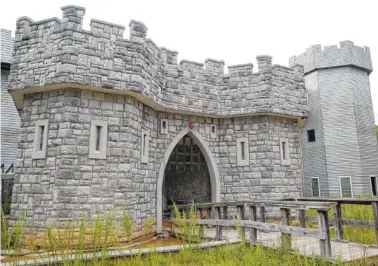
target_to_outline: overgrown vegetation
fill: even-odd
[[[342,219],[349,220],[353,220],[374,221],[373,217],[372,208],[370,205],[362,205],[342,204],[341,207]],[[344,239],[353,242],[365,244],[375,244],[376,242],[375,237],[375,233],[373,229],[357,227],[347,226],[343,226],[344,235]],[[312,216],[317,216],[317,211],[308,210],[305,215]],[[336,237],[335,231],[332,227],[330,231],[332,239]],[[328,212],[329,217],[332,218],[334,217],[333,209],[331,208]]]
[[[49,265],[54,265],[54,258],[61,257],[61,265],[197,265],[308,265],[330,265],[325,259],[303,257],[296,250],[278,249],[269,249],[259,245],[250,247],[243,238],[240,244],[220,247],[203,250],[197,248],[194,244],[201,241],[201,233],[200,228],[196,223],[196,212],[193,205],[188,211],[182,212],[174,205],[174,210],[177,227],[176,235],[189,244],[187,248],[176,253],[162,254],[153,253],[143,256],[139,254],[133,257],[113,259],[109,257],[109,251],[113,250],[121,241],[130,243],[134,226],[132,219],[126,212],[123,207],[119,225],[116,220],[114,213],[110,210],[103,214],[97,213],[92,222],[86,221],[84,214],[78,220],[74,220],[63,226],[46,226],[42,243],[37,239],[25,241],[24,234],[24,216],[21,215],[13,228],[9,229],[3,213],[1,219],[2,224],[1,233],[2,250],[11,250],[12,256],[7,261],[19,266],[19,261],[26,258],[43,259],[47,260]],[[154,216],[149,216],[140,229],[149,233],[154,222]],[[32,251],[25,257],[20,256],[22,247],[27,247]],[[369,265],[368,261],[359,261],[354,265]],[[235,227],[240,232],[242,231],[235,217],[234,219]],[[337,261],[332,265],[344,265]],[[89,261],[87,255],[91,255]],[[349,211],[345,210],[346,216]]]

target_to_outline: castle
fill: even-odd
[[[299,197],[303,191],[313,191],[314,183],[302,173],[312,169],[302,165],[302,145],[304,162],[311,159],[311,147],[301,144],[314,116],[309,115],[309,104],[312,100],[305,87],[305,82],[314,82],[313,90],[328,89],[312,76],[324,71],[325,76],[337,71],[344,76],[342,64],[321,50],[293,58],[290,67],[273,65],[271,56],[257,56],[257,73],[251,63],[228,66],[228,74],[224,73],[225,62],[207,58],[204,63],[185,60],[177,61],[177,52],[157,45],[147,37],[147,28],[142,22],[130,21],[130,39],[123,39],[124,27],[95,19],[91,20],[90,31],[81,29],[85,9],[77,6],[64,6],[62,20],[55,18],[35,22],[26,16],[17,20],[13,58],[10,74],[10,93],[22,115],[10,216],[15,217],[26,209],[26,223],[36,228],[49,224],[66,221],[83,213],[89,216],[112,207],[118,216],[123,205],[139,225],[150,215],[156,217],[157,232],[161,232],[164,207],[172,200],[179,202],[197,202],[249,200],[263,198],[273,199]],[[347,73],[354,71],[366,86],[371,65],[369,51],[344,41],[339,48],[331,48],[337,58],[337,52],[347,60]],[[372,156],[365,167],[357,157],[361,175],[377,175],[377,140],[365,153],[360,152],[359,156]],[[356,194],[371,193],[370,181],[365,181],[355,188]],[[375,121],[365,120],[361,109],[361,117],[356,114],[353,119],[365,124],[368,131]],[[319,69],[319,60],[314,55],[323,54],[330,66]],[[370,141],[371,131],[355,135],[358,140]],[[329,184],[321,195],[334,195]],[[323,175],[318,180],[322,186],[330,176]],[[363,86],[364,91],[370,94],[369,87]],[[356,50],[357,54],[343,53]],[[368,146],[366,142],[357,149]],[[353,83],[355,78],[344,81]],[[318,138],[318,127],[314,127]],[[323,172],[315,173],[319,177]]]

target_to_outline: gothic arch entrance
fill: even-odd
[[[186,136],[190,137],[200,150],[206,162],[207,167],[210,180],[211,192],[211,202],[220,202],[220,185],[219,174],[215,160],[211,151],[202,137],[197,131],[187,128],[180,132],[173,140],[168,147],[163,158],[161,163],[157,185],[157,198],[156,207],[157,213],[156,217],[157,223],[157,233],[162,233],[163,211],[163,195],[164,181],[167,164],[170,158],[173,151],[178,143]]]

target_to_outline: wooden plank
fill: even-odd
[[[196,208],[197,219],[199,220],[202,219],[202,215],[201,213],[202,209],[200,208]],[[204,225],[200,224],[199,225],[199,235],[200,237],[203,236],[204,232]]]
[[[318,239],[326,239],[326,232],[318,229],[304,228],[291,226],[287,226],[278,224],[269,224],[257,221],[245,220],[240,220],[239,224],[247,228],[255,228],[261,230],[272,232],[281,232],[295,235],[312,237]],[[229,227],[235,227],[234,221],[230,220],[223,220],[205,219],[196,220],[196,224],[210,225],[214,226],[219,225]],[[189,223],[191,219],[187,219],[186,222]],[[172,220],[175,221],[175,219]]]
[[[286,226],[290,226],[291,224],[291,216],[290,209],[285,208],[281,208],[280,210],[281,214],[281,221],[282,225]],[[291,249],[291,234],[286,233],[282,233],[281,238],[282,242],[281,242],[284,249]]]
[[[257,221],[257,209],[256,205],[252,205],[254,206],[249,206],[249,215],[250,213],[249,219],[252,221]],[[250,231],[250,244],[252,245],[257,243],[257,239],[258,235],[257,234],[257,230],[256,228],[252,228]]]
[[[375,226],[373,221],[355,220],[348,220],[342,219],[341,223],[343,224],[341,225],[357,227],[374,229],[374,225]],[[310,216],[306,216],[306,220],[313,222],[318,222],[318,217]],[[335,219],[331,217],[329,217],[328,220],[329,225],[335,225]]]
[[[329,210],[332,203],[326,202],[299,202],[295,201],[261,200],[256,200],[252,201],[242,201],[228,202],[206,203],[195,204],[196,207],[200,207],[204,208],[207,207],[209,208],[221,206],[221,207],[226,206],[236,206],[234,207],[243,206],[249,206],[253,205],[277,207],[280,208],[300,209]],[[188,205],[177,205],[178,209],[188,208]],[[167,206],[167,208],[171,208],[171,206]]]
[[[244,205],[238,205],[237,208],[237,214],[238,222],[240,222],[240,221],[245,219],[245,209]],[[241,233],[240,238],[243,240],[245,240],[245,236],[246,228],[243,226],[241,226]]]
[[[171,222],[170,225],[170,235],[173,236],[175,235],[174,228],[175,225],[174,222]],[[175,217],[174,214],[174,209],[171,209],[170,214],[170,219],[171,217],[170,221],[171,220]]]
[[[374,229],[375,227],[375,225],[373,221],[355,220],[342,220],[342,225],[349,226],[359,227],[363,228],[367,228]]]
[[[344,239],[343,229],[342,216],[341,209],[341,205],[339,202],[335,202],[334,207],[333,205],[334,213],[334,224],[336,233],[336,237],[339,241],[340,240]]]
[[[306,227],[306,214],[304,209],[300,209],[298,212],[299,220],[300,227],[306,228],[304,227]]]
[[[376,237],[376,243],[378,246],[378,202],[372,202],[372,208],[374,220],[374,229]]]
[[[371,205],[373,201],[374,202],[378,202],[378,199],[374,198],[370,199],[346,199],[341,198],[337,199],[333,198],[315,198],[317,199],[311,198],[298,198],[297,201],[301,201],[305,202],[309,201],[314,202],[333,202],[331,203],[337,202],[343,204],[363,205]]]
[[[223,236],[222,235],[222,226],[218,225],[216,225],[216,240],[221,240]],[[215,220],[220,220],[221,218],[221,209],[220,207],[216,207],[214,208],[215,216]]]
[[[270,206],[274,207],[296,209],[306,209],[323,210],[330,209],[331,203],[329,202],[314,202],[316,201],[310,202],[291,201],[287,201],[267,200],[256,200],[249,202],[245,202],[246,205],[263,204],[266,206]]]
[[[331,258],[332,256],[332,251],[331,247],[330,236],[328,220],[328,215],[327,211],[318,211],[318,223],[319,229],[325,233],[325,239],[321,239],[319,240],[320,244],[320,247],[321,255],[324,256]]]

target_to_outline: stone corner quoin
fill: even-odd
[[[281,198],[298,196],[302,187],[301,153],[298,120],[308,117],[307,97],[303,79],[303,65],[296,64],[291,68],[272,64],[271,56],[257,56],[259,72],[254,72],[252,63],[229,66],[229,74],[224,74],[224,61],[207,59],[202,63],[184,60],[177,64],[177,52],[157,45],[147,37],[147,26],[140,22],[131,20],[129,39],[123,39],[125,26],[92,19],[89,31],[81,28],[86,9],[76,6],[62,7],[63,17],[37,21],[24,17],[18,18],[10,76],[10,92],[21,114],[21,124],[11,210],[11,216],[15,218],[22,210],[26,210],[26,225],[36,228],[82,216],[83,211],[88,217],[112,207],[118,217],[124,204],[136,223],[140,224],[151,215],[161,219],[162,202],[161,189],[157,184],[169,157],[170,145],[180,133],[186,132],[198,142],[210,172],[212,201],[250,200],[260,198]],[[37,131],[47,135],[47,140],[42,148],[47,151],[43,158],[34,159],[32,155],[36,148],[34,141]],[[96,156],[95,132],[102,132],[106,126],[106,143],[101,142],[101,156]],[[287,139],[286,146],[289,163],[282,165],[281,138]],[[237,154],[250,161],[246,164],[237,165]],[[48,120],[45,128],[38,128],[38,120]],[[91,126],[92,121],[107,121]],[[189,121],[194,121],[194,126],[188,129]],[[237,139],[244,142],[237,145]]]

